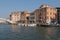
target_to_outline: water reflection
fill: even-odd
[[[0,26],[0,40],[60,40],[60,27],[27,27],[23,26],[11,25],[4,25]]]
[[[45,36],[46,40],[55,40],[56,39],[57,27],[49,27],[47,28],[46,29]]]
[[[12,30],[13,32],[17,31],[18,26],[16,25],[10,25],[12,26]]]
[[[37,31],[39,39],[44,40],[58,40],[56,39],[57,29],[59,28],[55,27],[37,27]]]

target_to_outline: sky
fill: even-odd
[[[53,7],[60,7],[60,0],[0,0],[0,17],[3,18],[8,18],[11,13],[11,12],[18,11],[27,11],[31,12],[35,10],[36,9],[37,9],[43,4],[49,5]]]

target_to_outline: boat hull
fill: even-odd
[[[41,25],[39,26],[46,27],[60,27],[60,25]]]

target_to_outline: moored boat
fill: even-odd
[[[42,24],[39,26],[48,27],[60,27],[60,25],[58,24],[48,24],[50,25],[46,24]]]

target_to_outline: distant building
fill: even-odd
[[[53,8],[47,5],[41,5],[41,7],[40,8],[35,10],[34,12],[35,16],[35,20],[37,21],[34,21],[38,24],[39,24],[42,23],[40,24],[45,23],[56,22],[57,20],[57,9],[55,8]]]
[[[57,11],[57,18],[59,25],[60,23],[60,7],[56,7]]]
[[[30,13],[26,11],[22,11],[24,12],[21,12],[21,16],[19,17],[21,17],[20,22],[23,23],[27,23],[28,22],[29,24],[29,19]]]
[[[29,20],[30,13],[26,11],[20,12],[16,11],[18,12],[11,12],[10,16],[10,20],[14,22],[25,23]]]
[[[55,8],[53,8],[47,5],[41,5],[40,10],[40,18],[42,21],[42,23],[46,23],[50,24],[50,22],[51,22],[55,23],[57,20],[57,9]]]
[[[52,6],[45,5],[41,5],[40,8],[37,9],[30,13],[26,11],[20,12],[12,12],[10,16],[10,20],[15,22],[18,21],[21,23],[26,23],[24,24],[28,23],[32,23],[41,24],[46,23],[50,24],[52,21],[52,23],[56,23],[57,21],[57,14],[57,10],[58,9],[58,20],[59,20],[60,20],[59,16],[60,18],[60,13],[59,15],[60,11],[59,12],[60,9],[59,8],[55,9],[57,8],[50,7]],[[58,22],[60,22],[60,21],[59,21]]]
[[[11,12],[10,16],[10,20],[14,22],[20,21],[21,12]]]
[[[40,18],[40,9],[36,9],[34,12],[35,16],[35,22],[36,24],[40,24],[41,23]]]
[[[36,19],[35,18],[35,14],[36,13],[32,12],[30,14],[29,21],[30,19],[30,23],[35,23]]]

